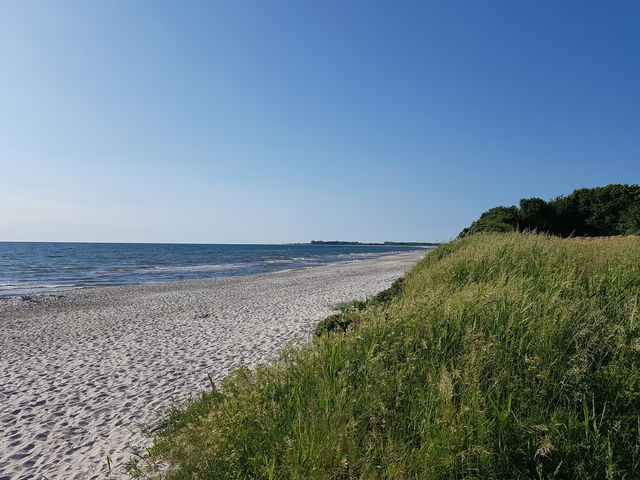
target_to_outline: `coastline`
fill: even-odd
[[[207,387],[209,374],[217,382],[238,365],[252,367],[273,360],[285,345],[308,338],[311,324],[330,312],[335,303],[370,296],[387,287],[430,250],[422,249],[373,259],[334,263],[330,265],[247,276],[142,284],[7,297],[0,301],[0,348],[4,352],[0,362],[0,402],[5,407],[0,417],[0,471],[9,478],[30,478],[38,474],[53,478],[105,478],[107,456],[115,466],[127,459],[126,442],[141,446],[146,442],[134,424],[152,420],[155,412],[168,406],[172,398],[181,399]],[[123,476],[113,469],[111,478]]]
[[[0,242],[0,265],[4,266],[0,274],[0,297],[31,295],[84,289],[166,282],[175,282],[262,274],[300,268],[321,266],[352,260],[373,259],[390,254],[404,253],[407,249],[399,246],[335,245],[262,245],[190,244],[62,243]]]

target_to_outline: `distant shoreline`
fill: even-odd
[[[432,242],[393,242],[371,243],[364,243],[353,241],[322,241],[314,240],[308,243],[298,243],[284,244],[287,245],[303,245],[326,246],[382,246],[415,247],[435,247],[441,244],[440,243]]]

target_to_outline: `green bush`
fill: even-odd
[[[626,209],[621,216],[621,229],[624,233],[637,235],[640,234],[640,205],[635,204]]]
[[[335,314],[327,317],[319,322],[314,329],[314,333],[317,337],[331,333],[344,333],[354,322],[355,318],[340,314]]]
[[[332,333],[344,333],[353,325],[358,324],[358,316],[351,313],[363,310],[368,307],[386,304],[401,293],[404,279],[399,277],[388,289],[380,292],[368,300],[362,301],[357,300],[338,304],[335,308],[342,313],[331,315],[318,322],[313,331],[314,335],[319,336],[326,335]]]
[[[495,207],[482,214],[480,218],[461,232],[460,237],[482,232],[531,231],[544,232],[562,236],[603,236],[622,235],[640,231],[640,186],[611,184],[604,187],[578,189],[566,197],[561,196],[549,202],[537,198],[521,199],[519,207]]]

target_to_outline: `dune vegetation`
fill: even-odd
[[[148,453],[131,472],[152,478],[197,479],[640,479],[640,237],[565,239],[527,233],[484,233],[461,238],[438,247],[417,264],[389,294],[377,297],[377,301],[347,304],[339,319],[350,326],[314,336],[310,344],[285,351],[277,363],[254,370],[239,369],[216,388],[171,411]]]

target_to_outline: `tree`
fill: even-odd
[[[461,232],[460,236],[486,231],[535,230],[563,236],[575,235],[580,236],[602,236],[627,234],[640,232],[640,186],[636,185],[612,184],[602,187],[577,189],[568,196],[560,196],[549,202],[534,197],[520,200],[519,207],[495,207],[483,213],[472,225]]]
[[[554,206],[539,198],[520,199],[520,207],[519,213],[520,221],[520,228],[528,230],[534,230],[546,232],[550,232],[554,230],[556,225],[557,215]]]
[[[636,235],[640,234],[640,204],[635,204],[625,210],[621,216],[621,230],[626,234],[632,234]]]
[[[499,206],[501,207],[495,207],[483,213],[479,219],[461,233],[461,236],[469,235],[480,232],[492,231],[503,232],[517,230],[520,218],[518,208],[514,206],[508,207]]]

